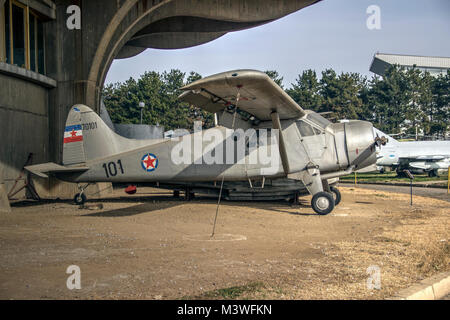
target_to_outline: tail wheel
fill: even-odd
[[[334,197],[335,205],[336,207],[341,201],[341,194],[338,188],[331,186],[330,189]]]
[[[74,199],[74,203],[78,205],[83,205],[86,201],[87,199],[85,195],[79,193],[75,195]]]
[[[315,194],[312,199],[311,204],[314,211],[320,215],[326,215],[330,213],[334,208],[335,206],[335,202],[334,197],[331,193],[325,192],[320,192],[316,194]]]

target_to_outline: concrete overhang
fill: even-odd
[[[179,49],[191,47],[209,42],[231,32],[247,29],[268,23],[313,4],[322,0],[296,0],[274,1],[229,1],[227,6],[217,1],[204,2],[200,1],[197,7],[193,8],[186,7],[182,0],[169,3],[153,14],[154,20],[150,21],[132,36],[125,44],[115,58],[118,59],[129,58],[142,52],[148,48],[161,49]]]

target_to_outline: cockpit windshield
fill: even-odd
[[[320,126],[321,128],[325,129],[331,122],[323,117],[316,113],[311,113],[307,115],[307,119]]]

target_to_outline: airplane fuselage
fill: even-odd
[[[220,126],[186,135],[179,138],[144,141],[139,141],[136,148],[109,156],[86,161],[87,171],[79,173],[61,173],[57,175],[60,179],[75,182],[112,182],[217,181],[223,178],[227,181],[247,180],[261,177],[274,178],[287,176],[280,157],[278,140],[280,133],[270,128],[271,122],[260,124],[258,128],[232,130]],[[287,156],[292,171],[300,171],[312,163],[317,166],[322,174],[341,172],[357,162],[356,166],[364,167],[375,163],[375,151],[366,149],[374,143],[371,125],[365,122],[357,122],[345,125],[328,123],[324,126],[314,122],[310,116],[302,119],[281,121],[283,138],[288,151]],[[101,130],[101,122],[93,129],[84,133],[86,142],[90,139],[89,135],[96,135],[95,130]]]
[[[377,160],[376,164],[379,166],[395,166],[399,165],[399,158],[418,158],[412,162],[423,162],[430,165],[434,162],[436,166],[443,169],[448,167],[448,162],[450,158],[450,141],[414,141],[412,142],[399,142],[395,144],[386,146],[377,151]],[[420,160],[421,156],[430,158],[431,157],[438,157],[439,161],[433,161]]]

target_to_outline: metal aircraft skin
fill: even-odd
[[[112,182],[200,182],[245,181],[285,178],[301,181],[313,197],[311,203],[314,210],[319,214],[328,214],[334,209],[335,202],[327,179],[335,178],[374,164],[376,160],[376,146],[383,143],[382,139],[375,137],[372,124],[364,121],[354,121],[350,123],[332,123],[315,112],[304,110],[272,80],[263,72],[252,70],[236,70],[222,73],[201,79],[183,88],[184,92],[179,99],[216,114],[217,127],[172,139],[138,140],[126,139],[113,132],[92,109],[83,105],[76,105],[69,111],[64,136],[63,165],[52,163],[30,166],[25,169],[44,178],[49,174],[64,181],[79,183]],[[249,161],[264,153],[277,161]],[[265,129],[269,129],[267,144],[256,139]],[[74,200],[86,200],[82,190]],[[243,134],[245,138],[243,144],[238,145]]]
[[[396,169],[400,175],[406,169],[414,173],[421,173],[426,172],[430,177],[437,176],[439,170],[448,170],[450,163],[450,141],[416,141],[400,142],[375,128],[374,132],[380,136],[385,136],[388,140],[387,144],[377,151],[377,166],[382,167],[390,167]]]

